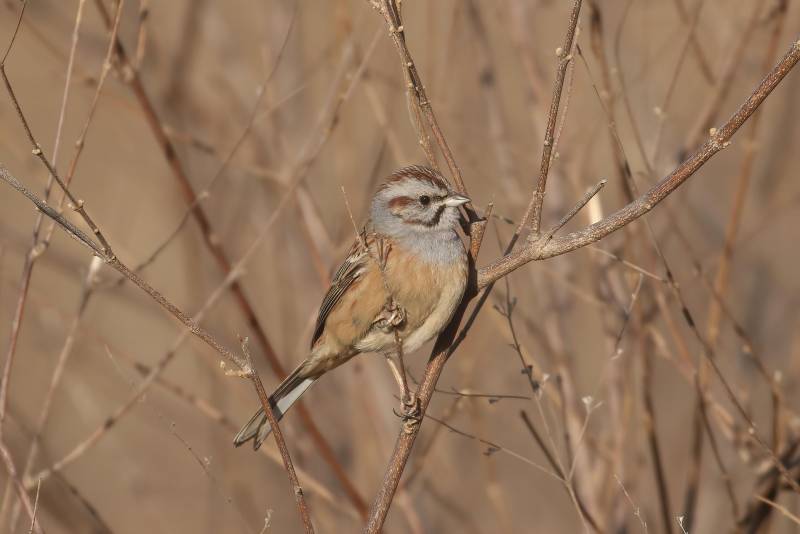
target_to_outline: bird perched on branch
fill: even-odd
[[[452,191],[438,172],[424,166],[410,166],[395,171],[378,190],[372,199],[370,219],[356,240],[348,256],[336,272],[320,307],[309,355],[277,388],[268,399],[277,421],[319,377],[358,354],[368,352],[403,354],[412,352],[440,333],[450,320],[462,297],[467,283],[468,268],[466,251],[457,232],[460,216],[459,207],[470,200]],[[252,439],[254,449],[258,449],[271,430],[262,407],[234,438],[234,445],[239,446]]]

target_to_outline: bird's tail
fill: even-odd
[[[316,380],[316,377],[302,377],[300,372],[302,367],[302,363],[283,381],[269,398],[269,402],[276,420],[280,421],[285,413]],[[234,445],[238,447],[252,439],[254,451],[258,449],[271,432],[271,427],[262,406],[253,416],[243,428],[238,432],[233,441]]]

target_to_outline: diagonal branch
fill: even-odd
[[[467,320],[466,324],[457,337],[459,326],[470,301],[477,296],[476,272],[474,267],[481,246],[491,205],[482,221],[470,209],[467,213],[470,218],[470,249],[471,273],[467,291],[445,330],[438,336],[424,375],[417,391],[421,419],[414,425],[405,424],[398,438],[381,486],[371,508],[368,523],[363,530],[368,533],[377,533],[381,530],[420,428],[420,422],[426,411],[442,371],[447,360],[466,335],[489,296],[491,289],[491,283],[485,290]],[[403,29],[396,2],[392,0],[383,0],[380,4],[376,1],[372,4],[384,15],[401,59],[404,71],[413,67],[414,63],[406,46],[404,37],[398,37],[396,29]],[[466,187],[461,183],[460,172],[451,155],[447,144],[438,129],[429,101],[425,95],[422,83],[419,79],[417,85],[423,92],[417,92],[420,106],[425,105],[430,111],[430,124],[442,151],[448,158],[448,163],[461,192],[466,193]],[[510,254],[529,219],[527,214],[517,228],[505,253]],[[567,215],[564,224],[573,215]],[[550,235],[555,235],[555,227]],[[579,6],[581,0],[575,0]],[[600,190],[598,186],[593,194]],[[556,111],[560,105],[555,104]],[[414,74],[419,77],[414,68]]]
[[[576,33],[582,1],[576,0],[573,6],[563,46],[556,51],[559,58],[553,92],[544,139],[539,175],[535,192],[532,196],[525,218],[530,214],[531,220],[531,233],[538,237],[541,225],[542,211],[547,181],[552,160],[556,123],[561,100],[561,95],[569,66],[573,58],[572,51]]]
[[[229,275],[232,268],[230,260],[201,201],[201,195],[197,195],[178,155],[175,145],[169,137],[139,74],[132,63],[121,40],[117,37],[114,42],[116,57],[155,140],[158,144],[183,195],[192,217],[200,230],[204,243],[223,275]],[[323,459],[330,467],[353,505],[362,515],[366,515],[366,504],[335,454],[331,445],[322,434],[305,406],[300,402],[296,409]],[[257,315],[252,300],[237,279],[230,287],[237,304],[245,318],[262,354],[277,377],[282,380],[288,375],[270,340],[266,329]],[[331,108],[327,122],[320,121],[320,130],[329,132],[335,125],[338,114],[337,110],[347,98],[338,98],[339,94],[333,92],[327,106]],[[304,175],[320,146],[319,140],[315,147],[310,139],[301,160],[292,172],[296,175]],[[106,27],[111,29],[113,22],[101,0],[95,0],[96,7]],[[358,80],[356,75],[351,82]]]
[[[550,258],[590,245],[646,214],[687,180],[718,152],[728,146],[732,137],[797,63],[800,58],[800,41],[795,41],[785,55],[734,114],[721,128],[712,130],[708,140],[670,174],[655,184],[652,188],[618,211],[583,229],[555,238],[557,228],[541,237],[538,223],[523,247],[516,251],[511,250],[522,229],[517,231],[505,256],[477,271],[473,286],[468,291],[447,328],[439,336],[417,392],[421,415],[425,414],[439,377],[447,360],[455,349],[453,343],[468,304],[482,288],[486,290],[458,338],[461,341],[494,282],[531,261]],[[364,529],[364,533],[376,533],[381,530],[401,477],[419,431],[419,424],[413,426],[405,425],[398,437],[382,483],[371,508],[369,520]],[[372,1],[372,5],[384,15],[405,69],[413,65],[403,37],[398,36],[404,29],[394,0]],[[543,156],[545,181],[540,180],[533,195],[526,219],[539,207],[539,221],[550,156]],[[555,91],[548,123],[554,122],[560,102],[560,91]],[[568,34],[574,31],[578,13],[573,9]],[[564,41],[573,46],[571,37]],[[431,106],[426,97],[422,102]],[[576,7],[580,6],[580,0],[576,0]]]
[[[478,288],[482,288],[531,261],[551,258],[584,247],[605,237],[649,212],[687,180],[717,153],[728,146],[732,137],[800,60],[800,40],[794,42],[786,53],[724,125],[717,129],[712,129],[709,139],[673,171],[632,202],[601,220],[587,227],[553,239],[546,243],[534,238],[529,239],[525,247],[507,255],[480,269],[477,278]]]
[[[245,343],[243,343],[243,356],[233,352],[220,343],[194,320],[119,260],[108,245],[100,245],[22,185],[4,166],[0,165],[0,178],[29,199],[42,213],[50,218],[72,237],[89,249],[111,267],[141,289],[198,337],[218,353],[234,364],[238,370],[232,373],[248,379],[253,383],[265,412],[270,419],[270,423],[289,478],[306,532],[313,532],[310,515],[282,433],[274,418],[266,392],[254,367]]]

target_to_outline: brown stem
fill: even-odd
[[[487,287],[530,261],[549,258],[569,252],[593,243],[646,214],[690,177],[718,152],[728,146],[730,139],[797,63],[800,59],[800,41],[795,41],[784,56],[724,125],[713,132],[708,140],[671,173],[631,203],[594,224],[561,237],[543,240],[534,234],[522,249],[509,253],[477,272],[476,286],[468,293],[448,326],[438,338],[418,391],[421,414],[425,413],[439,377],[448,358],[452,351],[450,347],[469,301],[476,296],[478,290]],[[393,453],[384,475],[384,479],[372,506],[364,533],[376,533],[381,530],[403,471],[419,431],[419,425],[404,428],[398,437]],[[392,0],[384,0],[382,12],[386,10],[387,5],[395,5]],[[386,18],[390,24],[399,23],[399,19]],[[401,59],[405,61],[409,57],[401,52]],[[408,52],[402,39],[402,52]],[[535,192],[531,205],[536,201]],[[396,30],[391,34],[396,38]]]
[[[36,513],[28,493],[25,489],[23,485],[10,453],[1,436],[0,438],[0,456],[10,479],[13,479],[13,484],[18,494],[19,498],[32,522],[32,530],[39,534],[45,534],[40,522],[36,518]]]
[[[252,359],[247,345],[247,341],[245,338],[242,342],[242,350],[249,369],[247,376],[253,384],[268,420],[291,484],[294,492],[296,504],[299,509],[305,532],[313,534],[314,530],[306,501],[291,459],[290,454],[277,420],[273,412],[269,398],[260,379],[259,375],[252,363]]]
[[[658,492],[659,504],[664,533],[673,533],[673,521],[662,453],[656,427],[656,418],[653,397],[653,358],[651,342],[646,337],[642,358],[643,373],[642,382],[642,391],[644,412],[643,416],[645,430],[650,451],[652,464]]]
[[[413,90],[416,103],[430,128],[444,157],[459,193],[466,194],[466,188],[459,168],[440,128],[413,59],[406,45],[404,29],[399,8],[395,0],[381,0],[379,10],[386,20],[392,41],[397,49],[404,67],[404,74],[409,81]]]
[[[164,155],[187,203],[191,208],[191,214],[200,229],[204,244],[210,251],[222,273],[227,276],[231,270],[231,264],[190,182],[173,144],[166,132],[145,89],[138,72],[132,66],[125,49],[120,40],[115,39],[115,53],[125,73],[130,74],[129,83],[153,135],[161,148]],[[366,516],[367,505],[337,458],[330,444],[319,430],[305,406],[299,402],[296,409],[323,459],[330,467],[353,505],[362,515]],[[278,378],[284,379],[288,374],[273,347],[261,322],[258,318],[252,303],[240,283],[236,281],[230,288],[263,355]],[[111,28],[112,22],[101,0],[96,0],[96,6],[107,28]]]
[[[673,171],[632,202],[601,220],[585,228],[551,240],[546,245],[535,239],[530,239],[524,248],[509,254],[480,269],[477,276],[477,284],[479,289],[484,287],[531,261],[550,258],[567,253],[597,241],[646,214],[687,180],[718,152],[727,147],[733,135],[750,117],[767,97],[800,60],[800,41],[795,41],[786,53],[724,125],[714,131],[707,141]]]
[[[468,304],[477,294],[474,274],[470,281],[470,287],[450,322],[437,340],[422,381],[417,391],[421,419],[424,415],[446,361],[465,336],[488,297],[492,287],[487,287],[458,338],[456,334]],[[408,76],[413,80],[420,107],[426,111],[426,116],[453,175],[460,192],[466,193],[466,188],[447,144],[438,127],[430,104],[405,42],[399,10],[394,0],[383,0],[378,8],[389,25],[390,34],[397,48],[404,69],[408,69]],[[399,436],[382,485],[373,503],[364,533],[376,533],[381,530],[420,427],[419,423],[415,425],[405,425]],[[472,220],[470,227],[470,257],[473,271],[485,230],[486,221],[475,220],[472,213],[468,212]],[[524,216],[505,252],[511,253],[531,213],[533,204],[532,199]],[[552,116],[549,120],[555,124],[556,118]],[[561,91],[553,96],[560,99]],[[553,107],[557,110],[559,106],[557,102]],[[491,213],[491,204],[487,212]]]
[[[172,315],[187,327],[189,331],[207,344],[217,352],[235,365],[239,369],[236,373],[252,381],[273,428],[276,442],[281,453],[285,468],[294,492],[300,514],[307,532],[313,532],[307,507],[300,487],[284,440],[271,411],[266,393],[254,368],[248,351],[244,351],[244,356],[238,355],[222,345],[206,330],[149,284],[120,261],[111,251],[96,243],[88,236],[18,182],[4,167],[0,165],[0,179],[8,183],[32,201],[40,211],[52,219],[63,228],[66,232],[85,246],[146,293]]]
[[[698,32],[693,28],[689,34],[691,45],[699,67],[704,78],[709,84],[715,84],[715,77],[710,67],[708,59],[706,58],[704,50],[698,37]],[[692,18],[682,0],[673,0],[676,6],[680,19],[682,25],[694,24],[690,21]]]
[[[559,58],[551,103],[544,140],[538,180],[535,192],[531,198],[531,231],[533,235],[538,237],[541,225],[542,211],[548,175],[552,158],[555,131],[559,108],[561,101],[561,95],[569,66],[573,59],[572,50],[582,4],[582,0],[575,0],[570,17],[567,31],[564,40],[563,46],[557,50]]]

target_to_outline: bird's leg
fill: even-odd
[[[382,311],[373,323],[383,331],[393,333],[395,342],[395,353],[397,357],[396,363],[388,351],[385,355],[386,359],[389,364],[395,379],[401,392],[401,411],[404,421],[418,420],[419,411],[419,402],[415,393],[410,390],[407,379],[403,353],[403,343],[400,335],[399,328],[406,320],[406,311],[391,297],[386,303]]]
[[[402,352],[398,353],[398,360],[396,361],[391,353],[387,351],[384,355],[395,380],[401,393],[400,413],[398,415],[406,422],[414,422],[419,420],[419,415],[420,411],[419,404],[419,400],[415,392],[410,389],[406,376],[404,364],[401,356]]]
[[[388,364],[399,389],[403,392],[404,374],[406,373],[401,373],[400,369],[396,361],[392,357],[391,353],[387,352],[384,356]]]
[[[409,389],[404,360],[404,355],[402,343],[399,332],[396,328],[394,332],[396,352],[400,369],[400,385],[402,393],[401,400],[401,407],[404,418],[406,421],[418,419],[420,411],[419,404],[419,400],[415,392],[413,392]]]
[[[393,300],[395,299],[389,299],[386,303],[380,314],[374,320],[373,325],[385,332],[394,331],[405,322],[406,316],[406,311]]]

